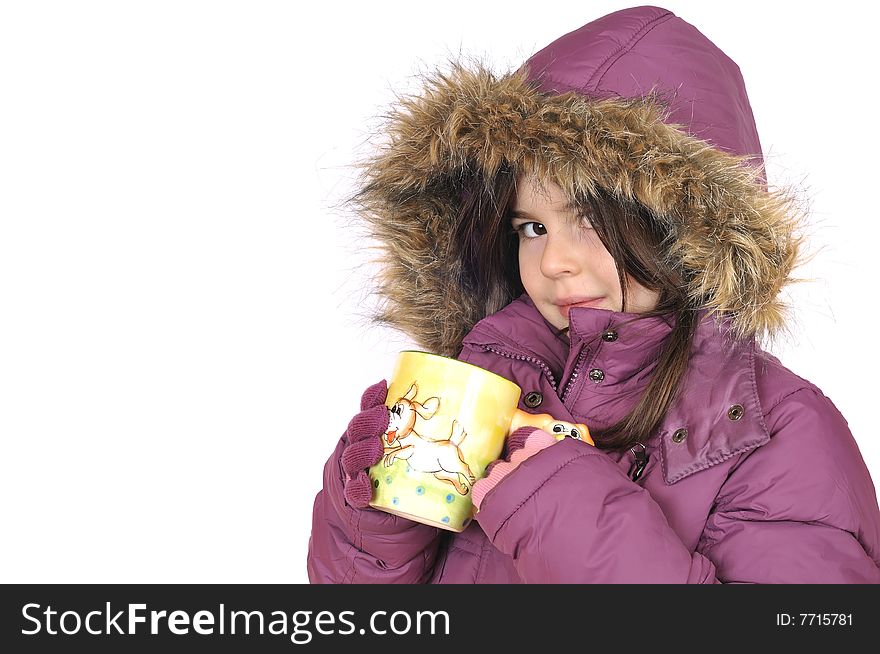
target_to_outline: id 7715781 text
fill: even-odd
[[[853,613],[776,613],[776,626],[837,627],[853,626]]]

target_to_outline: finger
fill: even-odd
[[[356,508],[367,508],[372,497],[372,485],[369,477],[365,471],[360,471],[356,477],[348,481],[344,489],[344,495],[348,504]]]
[[[356,414],[351,420],[346,431],[348,438],[348,442],[351,443],[368,438],[378,437],[385,433],[388,428],[390,417],[389,410],[383,405],[379,405]]]
[[[557,437],[542,429],[537,429],[529,434],[524,443],[523,449],[526,449],[536,451],[557,443],[558,442]]]
[[[376,437],[355,442],[349,445],[342,451],[342,466],[344,471],[350,476],[354,477],[356,473],[378,463],[383,454],[383,446],[380,437]]]
[[[387,395],[387,385],[385,380],[383,379],[367,388],[362,395],[360,407],[362,411],[384,403]]]
[[[510,454],[523,447],[526,441],[531,434],[536,431],[539,431],[538,428],[530,426],[523,426],[516,430],[507,440],[507,451],[508,459]]]

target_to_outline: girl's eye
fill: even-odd
[[[542,235],[546,235],[547,231],[545,226],[543,224],[535,222],[525,222],[514,228],[516,232],[518,232],[521,237],[528,239],[535,238]]]

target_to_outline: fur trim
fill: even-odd
[[[600,186],[618,199],[640,202],[672,231],[674,242],[668,255],[690,280],[687,294],[694,309],[708,308],[710,315],[730,316],[734,336],[770,335],[784,325],[785,309],[777,297],[799,260],[802,239],[793,199],[782,192],[768,190],[762,180],[763,167],[746,165],[747,158],[727,154],[663,121],[669,115],[661,98],[653,93],[637,99],[587,97],[574,92],[551,96],[537,91],[522,69],[498,78],[480,63],[470,68],[453,61],[451,72],[424,73],[422,94],[399,99],[382,130],[387,140],[376,156],[364,163],[362,188],[356,197],[357,209],[383,250],[378,293],[384,301],[376,319],[400,329],[427,350],[453,356],[460,350],[462,338],[478,320],[499,309],[512,298],[497,298],[488,306],[476,306],[456,281],[454,262],[445,261],[445,248],[455,224],[461,189],[455,182],[477,170],[488,183],[503,165],[555,181],[575,203],[586,207],[587,198]]]

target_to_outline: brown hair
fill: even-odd
[[[674,321],[672,331],[665,339],[648,385],[634,408],[618,422],[605,429],[590,430],[597,446],[607,450],[625,450],[645,441],[656,430],[675,398],[687,368],[693,335],[697,327],[696,312],[698,308],[690,305],[686,293],[688,282],[683,272],[675,267],[665,255],[674,237],[645,207],[637,203],[617,201],[607,190],[599,188],[593,196],[576,199],[581,206],[588,205],[592,209],[590,223],[615,262],[622,293],[622,311],[626,311],[627,274],[647,289],[660,293],[656,309],[640,314],[637,320],[655,316],[666,316]],[[524,292],[519,272],[518,257],[518,239],[510,227],[509,213],[516,196],[516,171],[505,163],[491,180],[470,179],[465,181],[461,207],[449,247],[457,264],[454,268],[458,283],[483,302],[487,315],[498,310]]]

